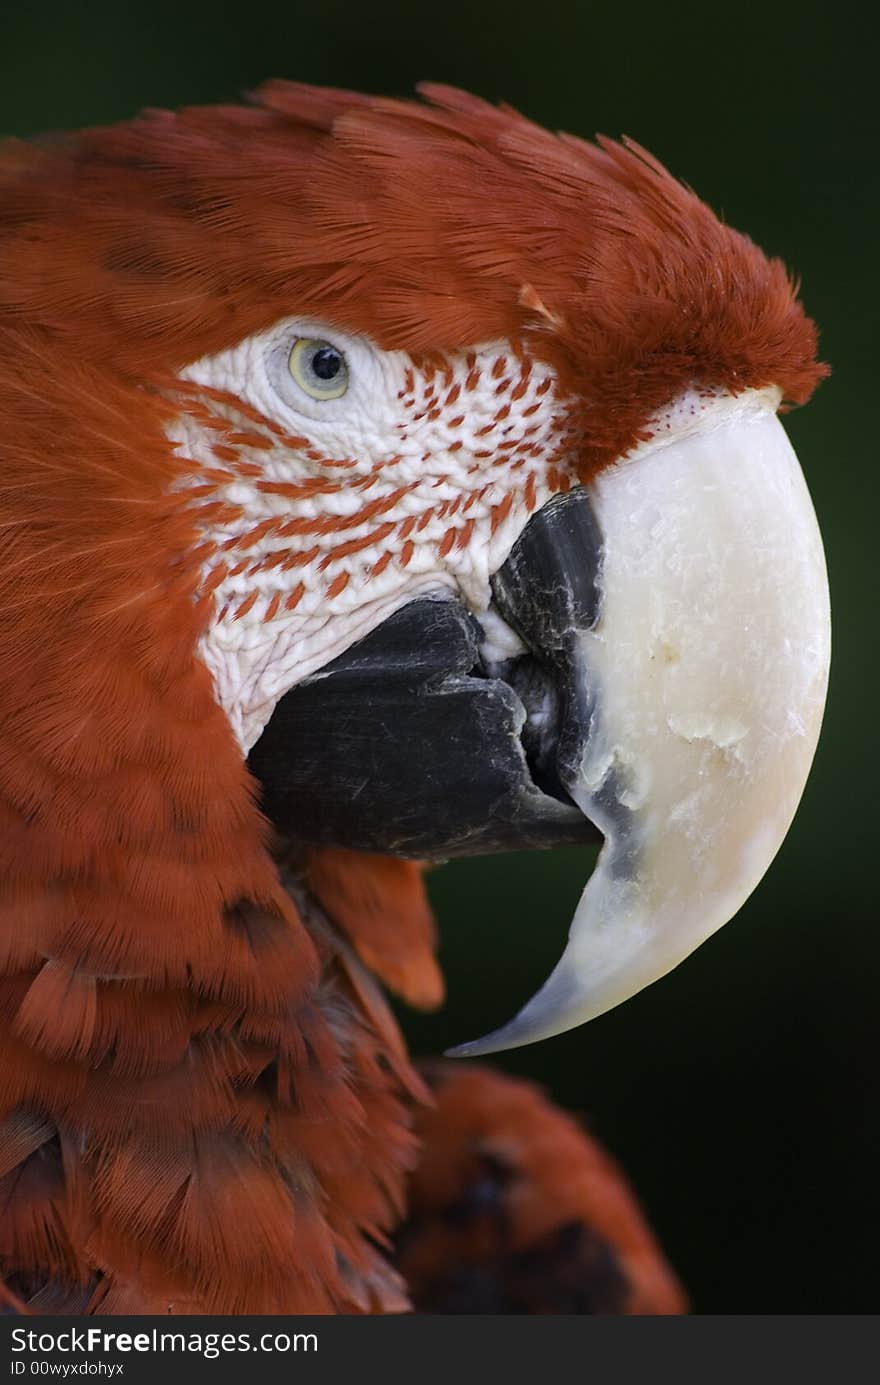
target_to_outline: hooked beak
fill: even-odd
[[[575,915],[566,949],[546,984],[507,1026],[451,1051],[457,1056],[484,1054],[558,1034],[608,1010],[668,972],[735,914],[766,872],[795,814],[817,743],[826,692],[830,645],[829,603],[821,539],[797,458],[775,414],[779,394],[769,390],[697,403],[681,400],[669,442],[654,441],[584,486],[557,497],[531,519],[493,582],[495,614],[513,641],[499,656],[491,622],[480,625],[455,597],[418,598],[282,699],[248,762],[262,784],[264,808],[281,830],[311,840],[403,855],[434,857],[589,841],[599,832],[605,842]]]
[[[586,815],[601,829],[606,841],[576,911],[566,950],[545,985],[512,1021],[485,1038],[456,1048],[456,1055],[486,1054],[563,1032],[607,1011],[666,974],[736,913],[764,875],[785,837],[806,783],[822,721],[830,655],[830,611],[821,538],[797,458],[775,413],[776,398],[763,393],[726,401],[689,434],[601,474],[589,490],[603,541],[600,614],[595,626],[572,633],[571,656],[594,709],[580,757],[563,768],[565,786]]]

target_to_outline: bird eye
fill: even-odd
[[[348,367],[344,355],[328,341],[318,339],[300,338],[295,343],[290,353],[288,366],[291,377],[307,395],[316,400],[329,400],[338,398],[346,393],[348,386]]]

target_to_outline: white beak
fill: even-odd
[[[601,475],[590,489],[604,544],[601,617],[595,629],[581,633],[582,673],[595,707],[589,740],[571,795],[606,838],[597,864],[579,903],[564,954],[544,986],[511,1022],[482,1039],[453,1050],[460,1057],[520,1046],[567,1030],[609,1010],[670,971],[735,914],[763,877],[786,835],[805,786],[822,720],[830,656],[830,616],[826,573],[819,530],[797,458],[775,413],[779,394],[767,389],[717,401],[662,445],[654,442]]]

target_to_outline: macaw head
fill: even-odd
[[[7,614],[23,605],[17,691],[31,700],[26,736],[65,737],[59,760],[115,774],[123,821],[126,763],[153,757],[170,785],[187,778],[186,805],[174,808],[177,834],[198,844],[221,810],[250,822],[251,791],[281,837],[422,859],[605,839],[558,967],[512,1023],[460,1052],[486,1052],[562,1031],[604,1011],[668,971],[734,914],[768,869],[798,806],[819,733],[830,656],[828,599],[821,544],[807,490],[777,411],[806,400],[821,376],[814,330],[783,267],[726,225],[637,145],[550,135],[519,116],[441,87],[425,87],[423,106],[270,82],[248,107],[157,113],[30,151],[12,187],[26,209],[0,260],[22,474],[21,566],[6,562]],[[147,716],[147,685],[164,710]]]

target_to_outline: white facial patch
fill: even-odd
[[[491,579],[530,517],[555,492],[572,484],[564,459],[572,447],[571,427],[551,367],[515,353],[510,343],[498,342],[445,358],[441,365],[418,364],[405,352],[380,350],[369,341],[310,320],[289,319],[231,349],[202,359],[182,371],[181,413],[168,432],[178,451],[193,463],[187,483],[203,542],[199,545],[203,593],[213,593],[215,613],[198,650],[245,754],[255,743],[279,699],[299,681],[337,656],[419,593],[456,590],[476,613],[488,609]],[[338,398],[312,398],[290,372],[291,351],[303,340],[326,343],[344,357],[348,386]]]

